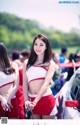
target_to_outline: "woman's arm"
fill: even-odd
[[[1,105],[3,109],[3,110],[8,111],[9,107],[7,103],[7,100],[1,95],[0,94],[0,99]]]
[[[23,64],[23,92],[24,96],[25,108],[29,110],[31,110],[31,101],[28,100],[28,81],[26,73],[27,72],[26,67],[28,60],[25,60]]]
[[[27,101],[28,99],[28,82],[26,72],[26,67],[28,60],[25,60],[23,64],[23,89],[24,97],[24,101]]]
[[[0,101],[2,101],[2,97],[3,98],[1,94],[0,96]]]
[[[42,96],[46,91],[48,88],[52,78],[55,71],[55,62],[54,64],[53,60],[51,60],[50,63],[48,71],[44,81],[44,83],[41,88],[37,95],[37,96],[34,101],[36,103],[39,101]]]
[[[14,74],[15,72],[15,78],[14,85],[10,92],[8,96],[8,100],[7,98],[9,104],[10,101],[17,91],[19,86],[19,70],[17,64],[14,62],[12,62],[12,66],[15,70]]]

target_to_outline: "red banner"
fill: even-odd
[[[63,68],[64,67],[68,68],[71,67],[80,67],[80,62],[72,63],[73,62],[69,63],[59,63],[59,67]]]

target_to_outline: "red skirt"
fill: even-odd
[[[54,110],[55,104],[55,99],[53,95],[51,93],[50,95],[44,96],[41,98],[34,108],[32,112],[33,114],[42,115],[51,115],[49,114],[53,111],[51,110]],[[33,101],[34,101],[35,97],[30,97],[29,95],[30,100]],[[53,115],[55,115],[54,113]]]
[[[12,109],[11,107],[11,111],[8,111],[8,118],[18,118],[18,107],[16,98],[13,98],[11,101],[11,103],[13,107]],[[2,107],[1,105],[1,101],[0,104],[0,117],[6,117],[5,112]]]

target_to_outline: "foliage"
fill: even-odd
[[[58,48],[64,45],[65,46],[75,46],[80,44],[80,36],[75,32],[71,31],[70,33],[66,33],[59,31],[58,31],[52,27],[46,28],[42,27],[38,22],[34,20],[24,19],[19,18],[14,15],[13,15],[6,13],[0,13],[0,41],[2,41],[7,47],[9,52],[10,51],[14,49],[15,49],[21,50],[25,48],[30,48],[31,45],[33,41],[34,36],[37,34],[42,33],[48,37],[50,41],[52,49],[53,48]]]

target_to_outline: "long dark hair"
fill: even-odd
[[[9,60],[7,51],[5,45],[2,43],[0,43],[0,63],[2,70],[5,74],[10,74],[14,72],[15,70],[11,67],[10,62]]]
[[[43,41],[46,45],[46,49],[44,55],[43,63],[48,62],[51,60],[52,54],[51,48],[50,45],[48,38],[44,35],[43,34],[40,34],[36,35],[33,41],[32,48],[31,49],[31,53],[28,61],[27,66],[28,67],[34,64],[37,58],[37,55],[34,50],[34,44],[37,38],[38,39],[39,39]]]

